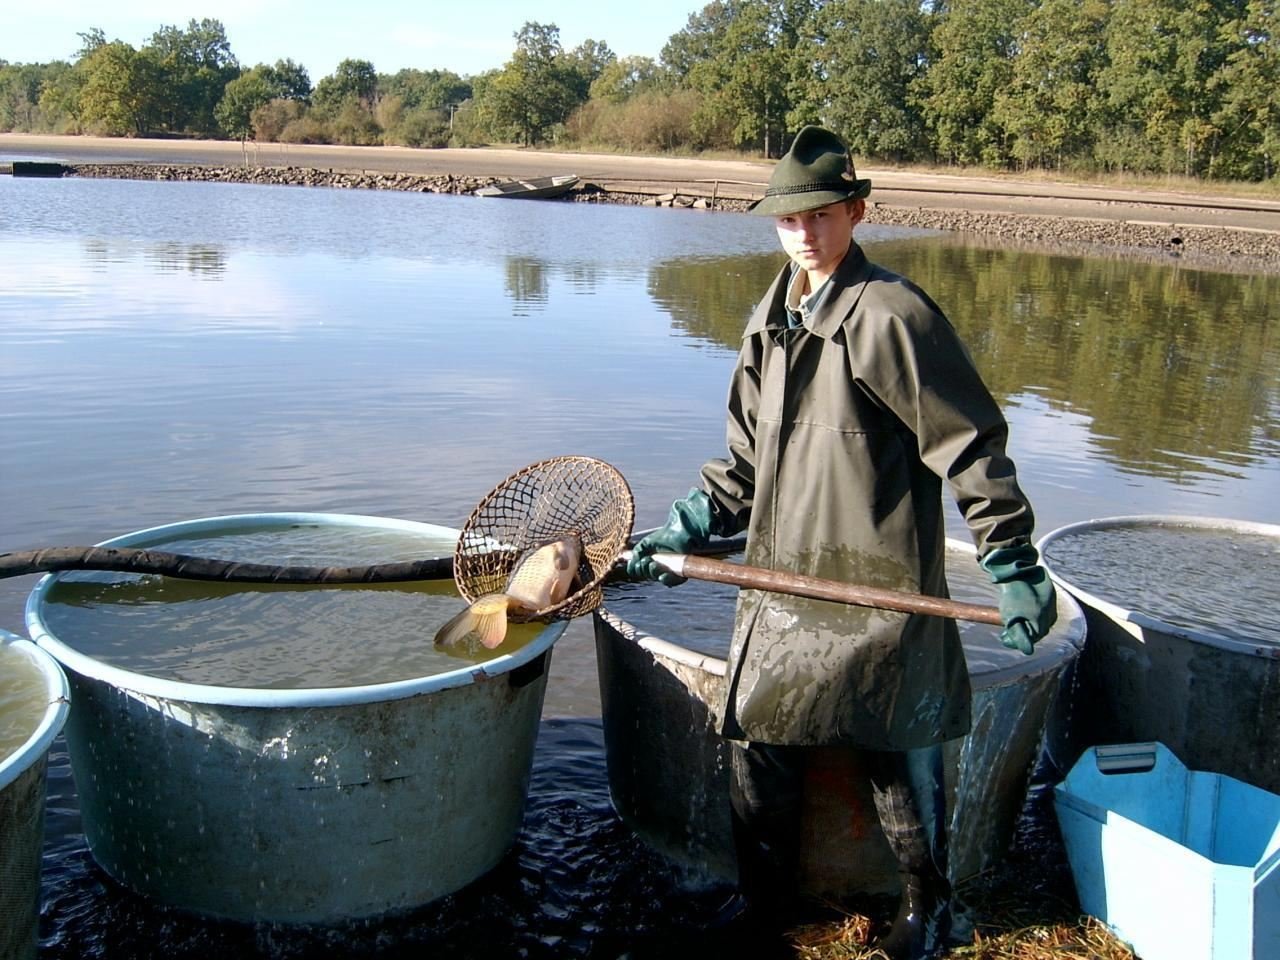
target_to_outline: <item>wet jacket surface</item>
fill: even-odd
[[[748,322],[730,388],[726,457],[708,462],[701,472],[721,535],[748,530],[747,561],[751,565],[945,598],[943,477],[968,524],[980,556],[997,547],[1029,541],[1034,517],[1005,452],[1006,422],[950,323],[926,295],[907,281],[869,262],[855,243],[831,279],[832,287],[802,327],[788,329],[785,301],[790,266],[784,268]],[[870,749],[909,749],[964,735],[969,727],[970,686],[957,627],[953,621],[743,589],[739,597],[719,729],[728,738],[792,744],[850,744]]]

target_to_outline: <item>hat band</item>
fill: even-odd
[[[765,192],[766,197],[780,196],[822,191],[835,191],[850,192],[858,188],[857,181],[841,180],[839,181],[823,181],[803,185],[779,187],[768,186]]]

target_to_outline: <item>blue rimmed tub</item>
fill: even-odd
[[[427,676],[382,683],[284,689],[190,683],[123,669],[77,650],[76,637],[57,635],[48,625],[49,595],[59,578],[45,577],[28,600],[27,621],[32,639],[64,666],[73,702],[66,733],[87,842],[96,861],[110,876],[147,897],[197,913],[253,922],[330,924],[415,908],[458,890],[498,864],[521,826],[551,650],[566,624],[549,624],[512,653]],[[458,530],[410,521],[337,514],[281,513],[215,517],[156,527],[107,541],[107,545],[164,547],[229,531],[264,531],[312,524],[340,538],[360,527],[421,538],[424,556],[448,554],[457,540]]]
[[[1045,535],[1038,543],[1044,563],[1057,583],[1079,601],[1088,621],[1089,643],[1081,659],[1079,731],[1086,745],[1152,741],[1163,743],[1189,768],[1225,775],[1280,794],[1280,555],[1280,525],[1193,516],[1136,515],[1095,519],[1063,526]]]

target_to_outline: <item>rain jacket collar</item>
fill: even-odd
[[[849,250],[826,285],[826,292],[817,308],[806,319],[806,327],[811,333],[829,340],[839,329],[860,298],[863,286],[872,277],[873,267],[858,244],[852,241]],[[777,309],[757,310],[747,324],[743,333],[744,339],[766,330],[780,330],[787,326],[786,295],[794,264],[788,264],[780,273],[766,295],[765,301],[777,302]],[[841,309],[833,309],[838,303]]]

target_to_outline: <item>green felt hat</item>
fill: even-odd
[[[851,157],[845,144],[832,132],[822,127],[811,125],[800,130],[786,155],[778,162],[770,178],[764,197],[750,208],[752,214],[777,217],[815,209],[848,199],[865,198],[871,189],[870,179],[857,179]]]

